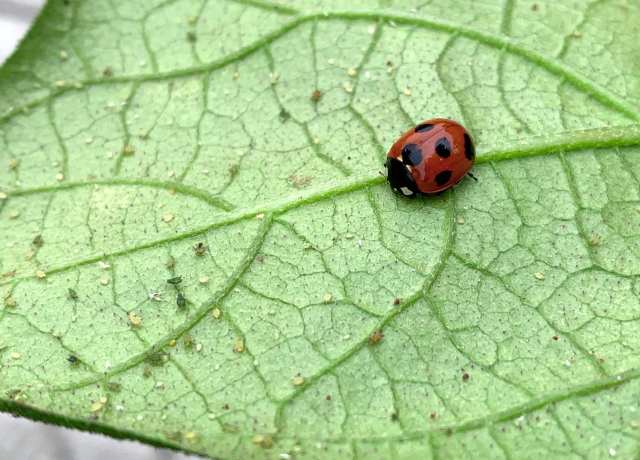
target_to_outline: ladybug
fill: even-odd
[[[462,125],[447,119],[432,119],[419,124],[403,134],[393,145],[388,153],[385,165],[387,172],[387,181],[394,192],[411,198],[440,192],[447,189],[461,181],[464,176],[468,174],[475,179],[469,172],[475,160],[475,145],[469,133]]]

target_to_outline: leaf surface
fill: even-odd
[[[221,458],[369,459],[484,458],[601,458],[637,455],[639,378],[640,170],[640,70],[636,47],[640,10],[636,1],[530,2],[503,0],[426,2],[422,7],[403,0],[254,1],[250,0],[99,1],[50,2],[15,55],[0,70],[0,270],[0,409],[32,418]],[[379,172],[388,148],[401,133],[421,120],[446,116],[464,123],[477,141],[477,183],[467,180],[441,195],[409,201],[391,194]]]

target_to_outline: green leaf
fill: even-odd
[[[77,1],[50,1],[16,54],[0,69],[0,271],[0,409],[27,417],[221,458],[372,459],[482,458],[631,458],[638,454],[640,214],[640,64],[636,56],[640,9],[636,1],[530,2],[496,0],[427,2],[419,8],[404,0],[276,0]],[[448,116],[468,126],[477,143],[477,183],[467,180],[441,195],[408,201],[392,194],[379,174],[386,152],[398,135],[419,121]]]

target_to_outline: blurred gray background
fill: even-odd
[[[97,460],[129,459],[144,460],[195,460],[200,458],[151,447],[137,442],[117,440],[103,436],[42,424],[0,413],[0,460],[82,460],[86,459]],[[0,64],[8,58],[26,32],[46,0],[0,0]]]

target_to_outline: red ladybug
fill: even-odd
[[[433,119],[421,123],[404,133],[393,145],[388,153],[385,165],[387,172],[387,180],[394,192],[409,197],[421,196],[440,192],[447,189],[456,184],[467,174],[473,177],[469,172],[475,160],[475,148],[473,140],[467,130],[456,122],[446,119]]]

